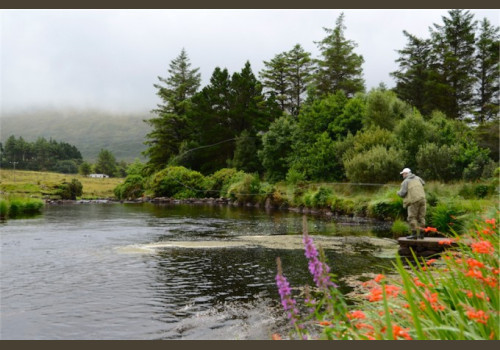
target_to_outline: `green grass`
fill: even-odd
[[[77,174],[64,174],[48,172],[12,170],[0,169],[0,190],[4,195],[17,196],[21,197],[25,196],[29,196],[37,198],[57,198],[56,193],[56,186],[65,181],[69,182],[74,178],[78,179],[83,185],[83,190],[82,199],[86,199],[109,198],[114,197],[113,189],[124,180],[120,178],[106,178],[102,179],[96,178],[91,178]]]

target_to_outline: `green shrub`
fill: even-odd
[[[311,202],[312,206],[318,208],[327,207],[331,205],[333,198],[333,189],[321,186],[320,187],[317,191],[312,194]]]
[[[296,184],[305,180],[305,174],[303,171],[299,171],[296,169],[292,168],[287,172],[286,179],[287,184],[295,185]]]
[[[460,234],[463,230],[466,217],[464,209],[459,208],[455,203],[451,202],[449,203],[439,203],[434,207],[428,208],[426,217],[427,225],[436,228],[439,232],[444,233],[449,233],[453,231]]]
[[[154,196],[161,197],[159,196],[178,198],[176,199],[195,198],[200,198],[205,196],[206,191],[203,185],[205,179],[203,175],[197,171],[193,171],[181,166],[174,166],[172,167],[168,167],[152,175],[148,185]]]
[[[235,168],[223,168],[211,175],[206,177],[204,187],[206,188],[208,196],[223,196],[229,187],[233,178],[238,172]]]
[[[409,231],[409,227],[408,223],[400,219],[396,219],[392,225],[391,229],[391,233],[392,231],[394,237],[397,238],[406,235]]]
[[[44,205],[43,201],[39,199],[29,198],[12,198],[14,199],[4,200],[5,199],[0,200],[0,218],[13,218],[25,215],[31,215],[35,214],[40,213]]]
[[[68,183],[69,182],[63,182],[63,183],[56,186],[57,189],[55,193],[62,199],[73,200],[82,195],[83,191],[83,186],[80,181],[76,179],[72,179],[72,181]]]
[[[382,194],[379,199],[376,199],[369,204],[368,208],[368,212],[369,216],[382,220],[392,219],[396,219],[401,218],[406,216],[406,210],[403,206],[403,199],[397,195],[395,191],[391,189]]]
[[[337,197],[333,197],[331,205],[331,209],[335,214],[340,215],[349,215],[358,214],[364,210],[356,206],[356,204],[353,200],[344,198]]]
[[[23,213],[28,214],[32,214],[39,213],[41,209],[44,205],[43,201],[39,199],[30,199],[32,198],[25,200],[24,204]]]
[[[484,185],[477,185],[474,189],[474,193],[477,198],[484,198],[493,192],[494,188],[490,187],[492,186]]]
[[[142,196],[144,192],[144,178],[139,175],[130,175],[126,177],[126,178],[123,184],[118,185],[114,190],[115,196],[119,199],[134,199]]]
[[[228,197],[234,200],[237,200],[242,203],[257,203],[261,199],[259,195],[261,195],[261,186],[259,178],[257,176],[250,174],[244,174],[243,172],[243,176],[238,176],[239,181],[232,183],[227,191]]]
[[[348,179],[352,182],[367,183],[386,183],[392,180],[398,180],[399,173],[404,164],[401,153],[393,148],[387,149],[383,146],[379,145],[365,152],[359,153],[355,155],[351,158],[344,161],[344,165]]]
[[[8,214],[8,204],[6,200],[2,199],[0,199],[0,219],[6,218]]]

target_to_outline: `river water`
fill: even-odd
[[[269,339],[273,332],[286,333],[288,325],[281,308],[275,283],[276,257],[281,257],[285,275],[293,286],[312,284],[300,240],[303,216],[294,213],[222,206],[155,205],[146,204],[80,204],[47,206],[42,215],[32,218],[10,220],[0,223],[0,260],[1,282],[0,289],[0,339]],[[357,223],[311,217],[308,221],[309,233],[324,245],[329,264],[341,280],[340,287],[347,293],[351,288],[341,281],[345,278],[364,273],[378,273],[390,266],[395,245],[381,237],[388,228],[366,223]],[[370,237],[376,245],[363,243],[365,237]]]

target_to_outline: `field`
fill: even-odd
[[[120,178],[90,178],[82,175],[74,174],[64,174],[48,172],[44,172],[0,169],[0,191],[2,196],[32,197],[35,198],[50,198],[54,196],[55,190],[55,186],[65,181],[69,182],[74,178],[80,181],[83,186],[83,192],[82,199],[88,199],[109,198],[114,196],[113,189],[124,180]]]

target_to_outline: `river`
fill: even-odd
[[[33,218],[10,220],[0,223],[1,236],[0,339],[260,339],[269,339],[273,332],[286,333],[288,325],[281,309],[275,283],[276,257],[281,257],[285,275],[293,286],[312,284],[301,244],[302,215],[295,213],[223,206],[130,204],[102,204],[47,205],[43,214]],[[332,271],[339,276],[342,290],[349,293],[350,287],[342,281],[346,278],[364,273],[379,273],[390,266],[395,248],[393,241],[381,237],[388,229],[368,222],[352,222],[329,218],[308,217],[309,232],[324,248]]]

